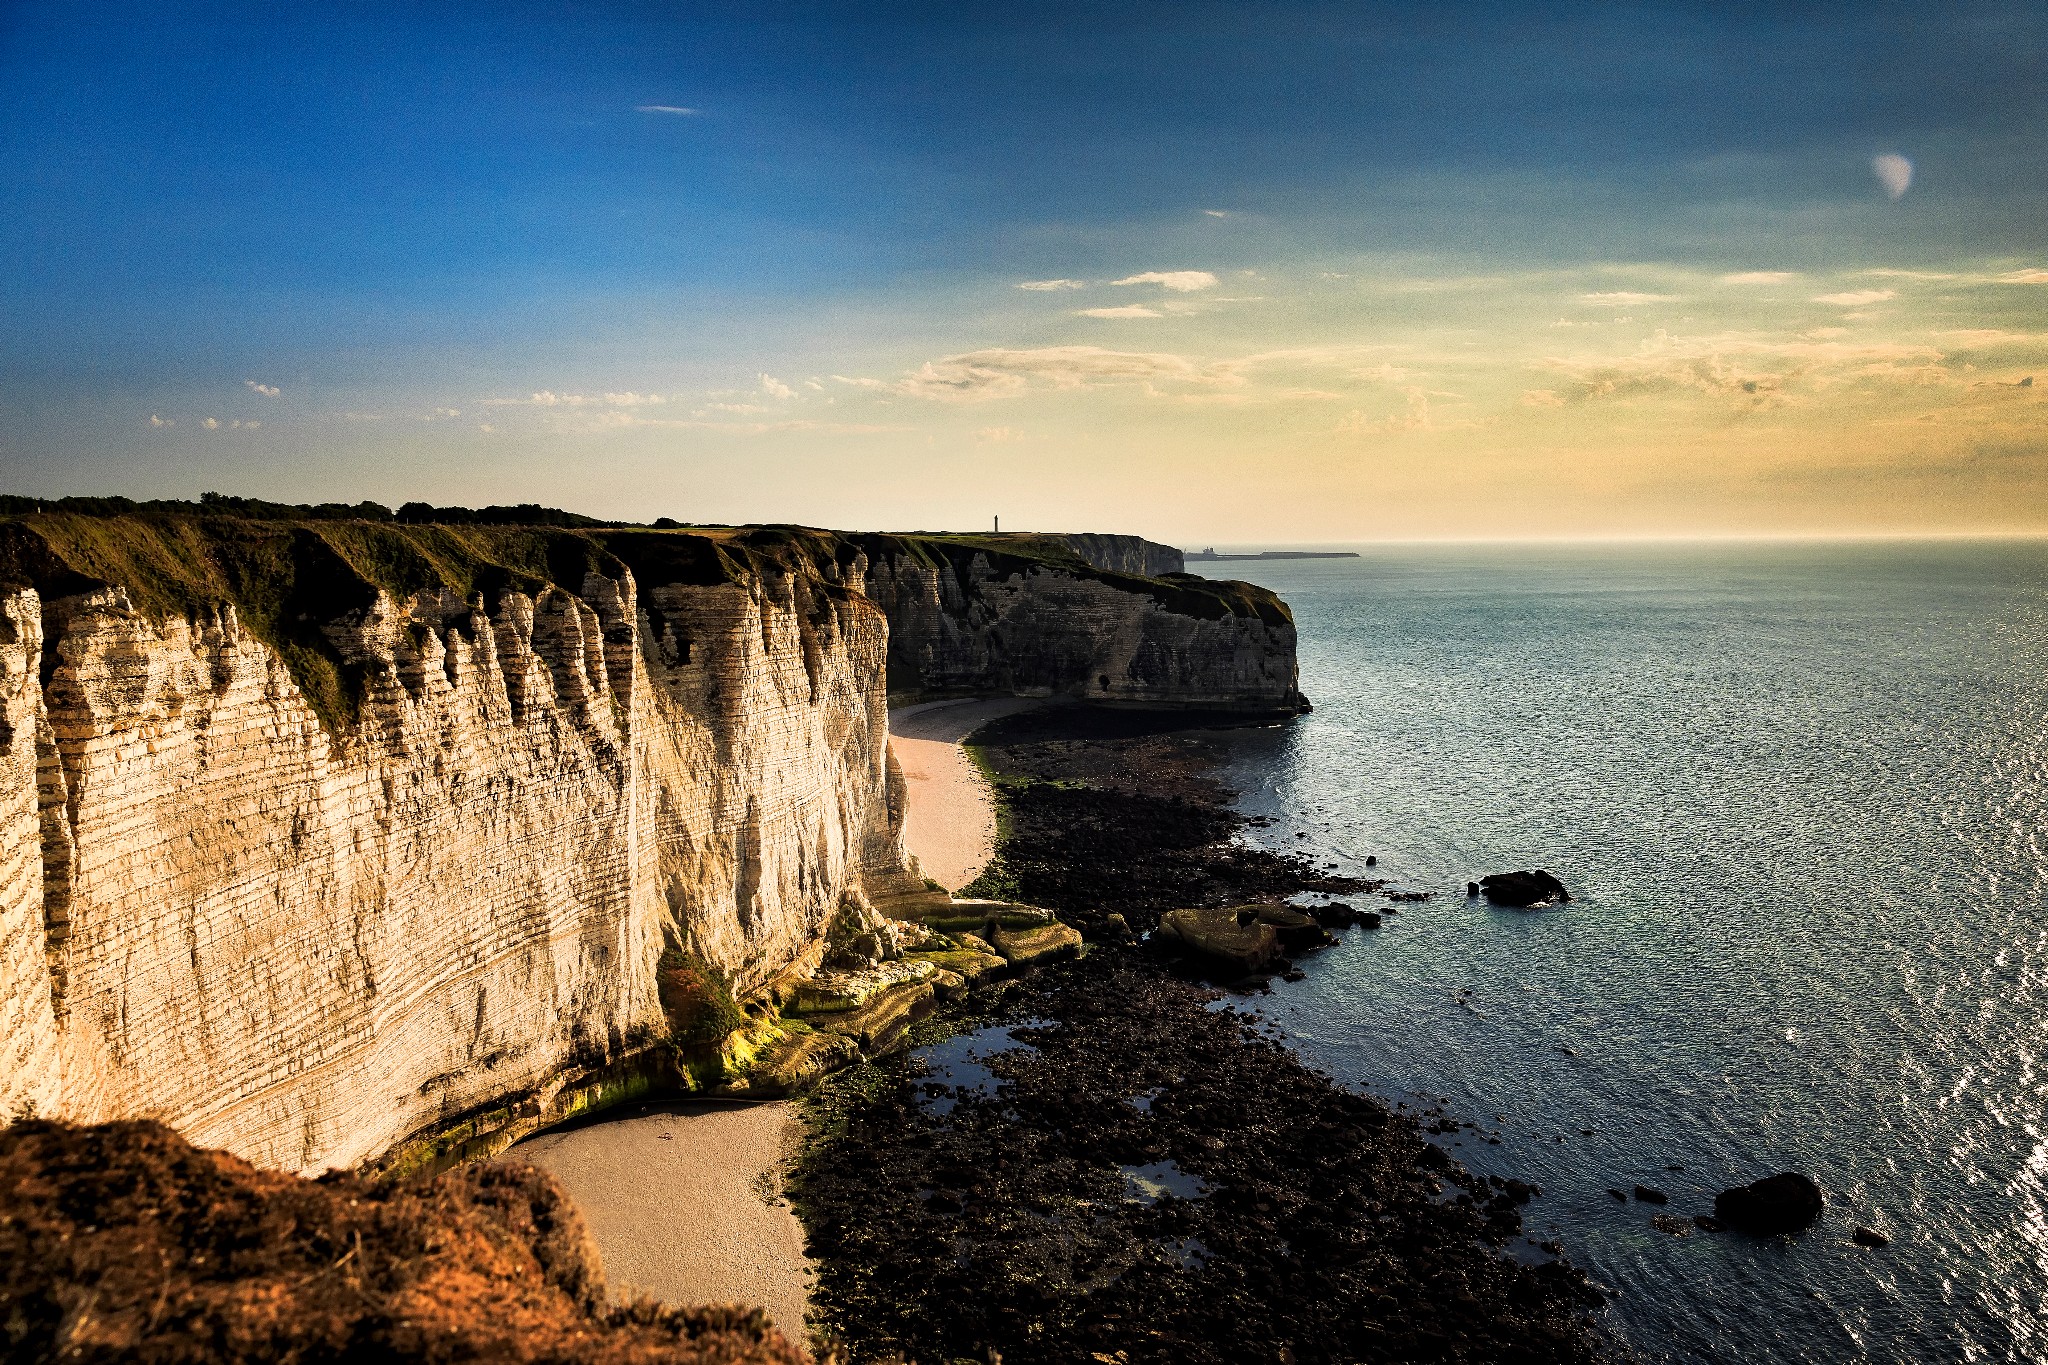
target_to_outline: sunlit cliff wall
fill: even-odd
[[[1292,699],[1292,627],[1209,604],[1190,617],[1098,574],[907,539],[774,531],[680,533],[30,518],[0,524],[0,953],[0,1118],[27,1111],[84,1121],[147,1115],[267,1165],[308,1170],[359,1164],[491,1104],[543,1109],[565,1077],[590,1075],[664,1036],[654,966],[666,946],[684,947],[727,971],[740,993],[815,961],[831,918],[903,881],[900,782],[889,775],[886,708],[894,638],[919,640],[940,684],[1275,703]]]

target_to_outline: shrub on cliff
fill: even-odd
[[[657,982],[660,1002],[669,1022],[671,1040],[681,1047],[692,1048],[715,1046],[749,1022],[733,998],[727,974],[697,957],[673,948],[664,953],[657,967]]]
[[[603,1275],[579,1214],[547,1174],[521,1165],[472,1166],[423,1181],[381,1186],[338,1172],[314,1181],[256,1168],[226,1153],[196,1149],[163,1124],[145,1121],[81,1127],[26,1120],[0,1131],[0,1358],[11,1360],[225,1362],[372,1360],[395,1362],[554,1362],[576,1365],[798,1365],[807,1359],[755,1311],[733,1306],[683,1311],[647,1303],[607,1308]]]

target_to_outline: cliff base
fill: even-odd
[[[1458,1128],[1445,1114],[1396,1112],[1311,1070],[1266,1031],[1142,947],[1119,945],[1173,909],[1365,889],[1304,861],[1237,844],[1238,817],[1212,772],[1213,738],[1148,732],[1131,719],[1037,714],[1002,722],[976,739],[1008,806],[1009,835],[987,890],[1050,906],[1088,931],[1093,950],[1082,960],[1036,973],[957,1017],[919,1025],[910,1055],[848,1070],[822,1090],[794,1193],[821,1271],[812,1307],[858,1359],[1002,1359],[1009,1365],[1096,1360],[1181,1365],[1250,1361],[1592,1362],[1598,1353],[1591,1313],[1600,1300],[1578,1271],[1524,1241],[1520,1206],[1536,1192],[1519,1182],[1475,1177],[1426,1135]]]

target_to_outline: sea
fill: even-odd
[[[1273,820],[1247,837],[1432,895],[1304,962],[1307,978],[1250,1001],[1308,1060],[1345,1083],[1473,1126],[1441,1139],[1470,1168],[1539,1184],[1526,1220],[1611,1295],[1604,1326],[1640,1359],[1656,1362],[2036,1361],[2048,1358],[2048,541],[1955,540],[1378,545],[1351,559],[1193,565],[1277,589],[1295,610],[1308,717],[1230,735],[1230,772],[1245,811]],[[1716,1191],[1786,1169],[1811,1174],[1829,1201],[1821,1224],[1791,1238],[1658,1230],[1651,1217],[1710,1213]],[[1517,912],[1466,898],[1466,882],[1492,871],[1549,868],[1571,889],[1569,905]],[[1851,1242],[1858,1224],[1892,1239],[1874,1250]],[[1634,1198],[1636,1184],[1667,1193],[1663,1208]]]

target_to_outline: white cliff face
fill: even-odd
[[[0,1117],[25,1110],[80,1121],[147,1115],[264,1164],[307,1171],[359,1164],[478,1107],[530,1099],[663,1033],[653,971],[665,941],[683,942],[749,989],[814,952],[841,904],[904,872],[886,757],[885,619],[872,602],[813,578],[649,586],[592,573],[575,595],[554,588],[484,600],[422,593],[327,625],[330,640],[361,676],[361,716],[338,736],[323,727],[280,658],[224,609],[197,620],[151,620],[114,587],[45,603],[30,589],[0,598]]]
[[[756,530],[713,534],[131,520],[0,523],[0,581],[35,585],[0,589],[0,1122],[25,1112],[83,1122],[148,1116],[265,1165],[306,1171],[475,1156],[579,1109],[657,1082],[667,1028],[656,979],[663,950],[679,946],[723,970],[740,996],[817,965],[834,918],[873,923],[870,898],[911,889],[901,845],[902,781],[887,755],[887,690],[1020,692],[1275,712],[1296,709],[1293,626],[1277,598],[1242,585],[1150,582],[928,538]],[[371,583],[497,583],[491,591],[372,589]]]

